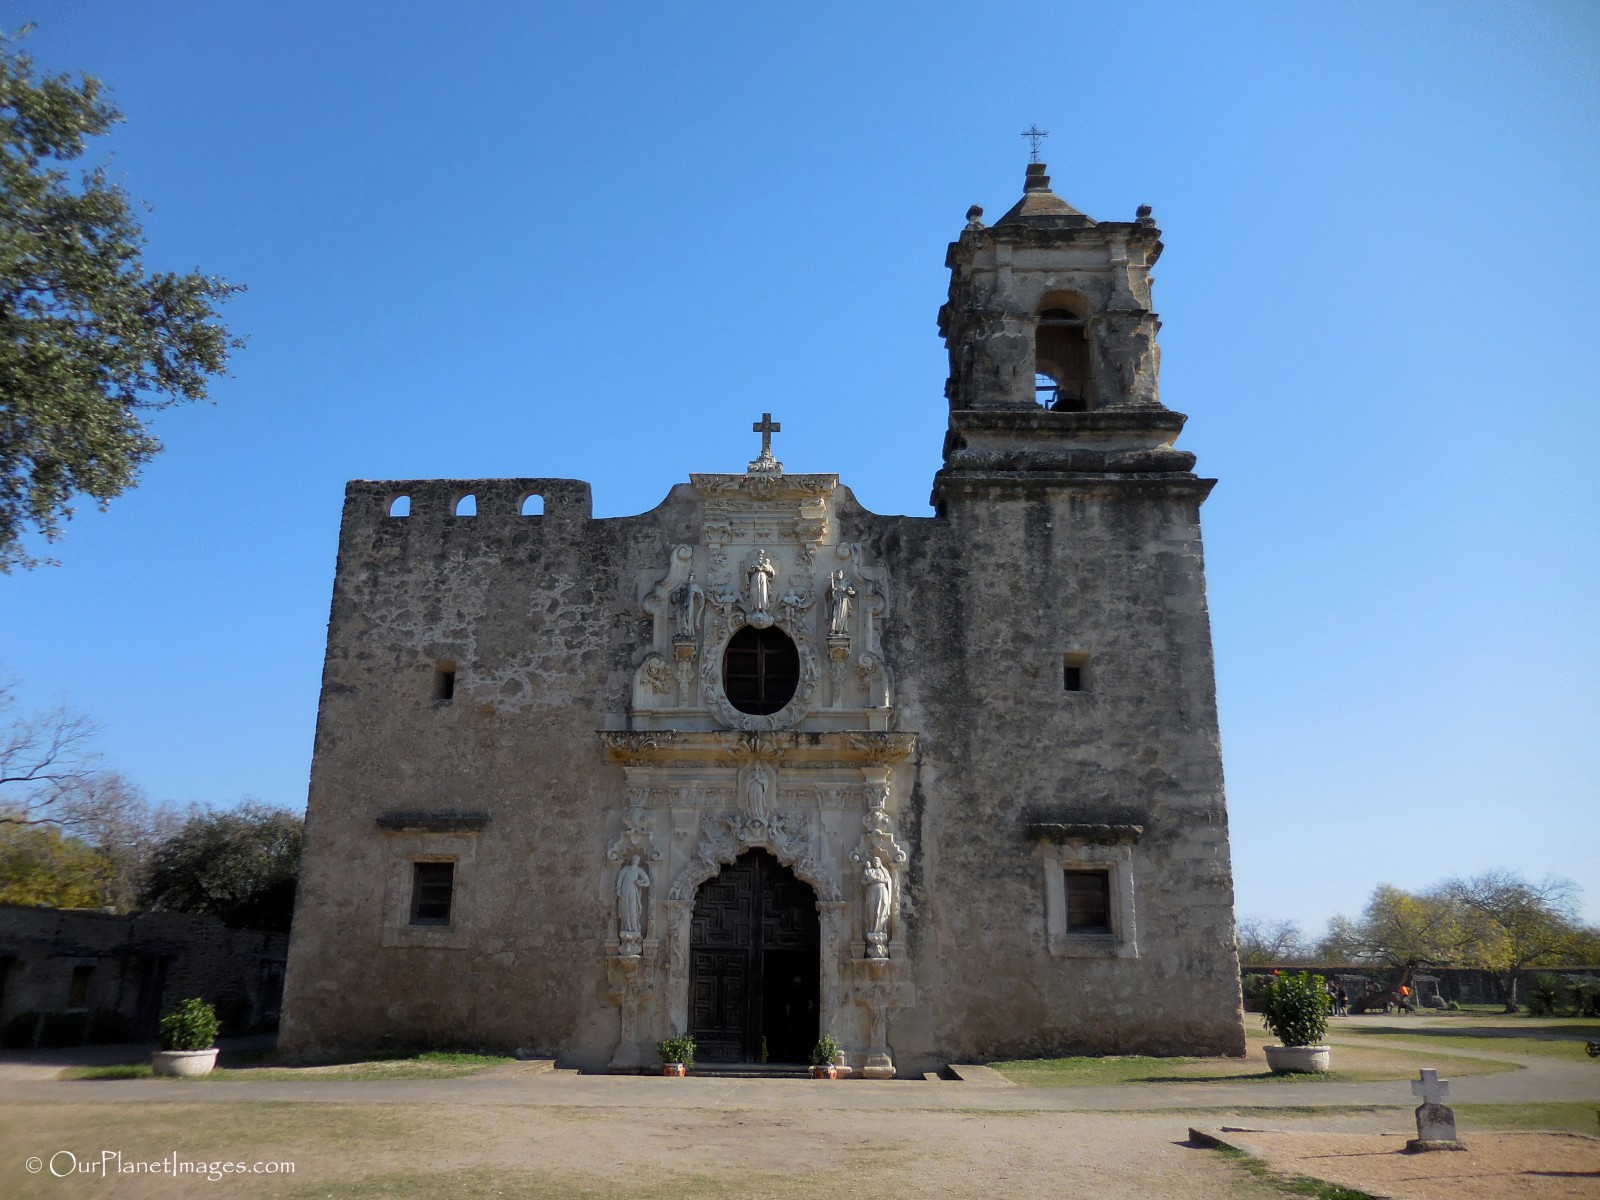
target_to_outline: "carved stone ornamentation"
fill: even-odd
[[[863,872],[865,930],[868,958],[883,959],[888,957],[887,944],[893,885],[892,875],[879,858],[873,857],[866,863]]]
[[[662,627],[668,618],[672,595],[683,584],[690,572],[693,559],[693,547],[686,545],[677,545],[672,551],[667,572],[646,594],[640,606],[655,622],[651,641],[661,644],[665,631]]]
[[[835,570],[830,577],[827,595],[828,606],[829,638],[848,636],[851,605],[857,594],[856,590],[847,580],[844,570],[840,568]]]
[[[776,773],[771,766],[761,762],[753,762],[746,769],[741,791],[744,813],[749,820],[765,823],[768,819],[770,805],[776,800]]]
[[[705,593],[696,581],[695,573],[690,571],[686,580],[670,593],[675,622],[674,639],[693,639],[699,630],[705,605]]]
[[[746,621],[757,628],[768,628],[775,620],[772,615],[774,582],[777,575],[777,568],[764,549],[758,548],[745,563],[744,570],[746,609]]]
[[[639,955],[644,935],[645,917],[644,893],[649,889],[651,882],[649,872],[641,864],[639,855],[634,855],[620,868],[615,881],[615,892],[617,901],[619,957],[635,957]]]

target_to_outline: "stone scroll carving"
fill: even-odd
[[[655,626],[652,639],[657,644],[663,644],[666,625],[672,612],[674,595],[680,590],[690,575],[694,551],[691,545],[677,545],[672,551],[667,572],[646,594],[641,604],[645,613],[653,619]]]

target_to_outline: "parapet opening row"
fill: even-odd
[[[451,507],[451,515],[456,518],[478,516],[475,494],[466,493],[454,498]],[[544,515],[544,500],[540,493],[529,493],[520,500],[518,506],[519,515],[526,517],[538,517]],[[390,498],[386,515],[392,518],[405,518],[411,516],[411,497],[407,494],[400,494]]]

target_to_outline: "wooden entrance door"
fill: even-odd
[[[701,887],[696,898],[691,932],[689,1021],[699,1060],[710,1062],[805,1062],[818,1036],[819,926],[814,891],[764,850],[744,854]]]

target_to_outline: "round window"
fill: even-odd
[[[797,647],[789,636],[775,626],[761,629],[746,625],[735,633],[728,644],[723,663],[723,684],[729,702],[740,712],[755,715],[764,715],[778,712],[793,698],[799,682],[799,656]]]

